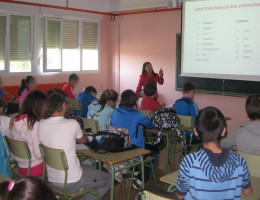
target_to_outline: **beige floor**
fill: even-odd
[[[126,200],[129,186],[129,180],[126,180],[119,185],[115,186],[115,193],[114,200]],[[159,181],[159,178],[164,175],[165,157],[165,150],[163,150],[160,154],[159,164],[155,171],[156,173],[157,178],[158,188],[163,189],[164,189],[165,184]],[[180,162],[180,154],[176,156],[176,163],[169,166],[171,172],[178,170]],[[133,188],[131,194],[131,200],[134,200],[136,196],[139,191]],[[153,186],[153,178],[151,177],[149,181],[145,184],[146,187]],[[110,200],[110,192],[103,197],[103,200]]]

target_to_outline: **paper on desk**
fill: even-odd
[[[82,144],[76,144],[76,150],[85,150],[89,148],[85,145],[83,144]]]

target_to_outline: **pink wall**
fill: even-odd
[[[175,91],[175,72],[176,38],[176,34],[181,32],[181,11],[170,11],[167,12],[124,16],[120,17],[120,42],[120,91],[122,91],[129,88],[135,90],[137,85],[140,73],[141,73],[142,65],[145,61],[150,61],[153,65],[155,71],[158,72],[161,67],[163,68],[165,81],[164,85],[158,87],[161,102],[165,102],[167,104],[171,104],[183,95],[179,92]],[[222,96],[206,94],[197,94],[196,99],[200,108],[208,106],[216,106],[227,116],[231,117],[232,121],[228,121],[228,131],[230,132],[242,124],[246,119],[244,108],[245,99],[243,98]]]
[[[103,88],[112,88],[113,84],[113,80],[111,79],[112,71],[112,53],[110,50],[111,43],[110,36],[111,27],[110,24],[110,17],[104,16],[102,21],[100,23],[100,73],[83,73],[79,74],[80,78],[80,82],[76,89],[75,88],[76,92],[80,92],[84,86],[92,84],[101,93],[101,84]],[[69,74],[47,74],[43,75],[36,75],[37,80],[39,84],[50,83],[59,83],[66,82]],[[14,85],[19,85],[21,80],[28,74],[23,75],[25,76],[3,76],[3,81],[5,86]]]

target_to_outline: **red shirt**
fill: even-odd
[[[149,110],[153,111],[157,109],[157,108],[161,108],[163,107],[158,101],[153,99],[154,98],[148,97],[144,97],[141,102],[140,109],[143,110]]]
[[[136,93],[139,98],[139,94],[143,86],[144,87],[147,83],[151,82],[155,82],[154,83],[157,87],[158,82],[161,85],[163,85],[164,81],[164,78],[159,76],[157,73],[154,77],[154,75],[149,75],[147,72],[144,76],[143,73],[141,76],[140,74],[139,82],[136,89]]]
[[[73,88],[69,82],[67,83],[62,87],[62,91],[65,93],[68,98],[75,99],[76,97],[76,95],[74,95],[73,90]]]

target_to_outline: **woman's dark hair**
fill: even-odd
[[[10,183],[13,184],[12,182],[5,181],[5,182],[0,183],[0,200],[56,200],[55,196],[49,187],[43,182],[39,179],[34,177],[26,177],[28,178],[23,178],[15,182],[14,183],[13,188],[12,188],[9,192],[8,187]]]
[[[86,91],[92,93],[90,92],[94,93],[97,93],[97,90],[92,86],[87,86],[89,87],[85,87],[84,91]]]
[[[111,101],[116,102],[118,98],[118,93],[116,91],[112,90],[105,90],[100,97],[99,101],[98,102],[99,105],[101,105],[101,110],[100,108],[99,112],[103,110],[108,100],[113,100]]]
[[[187,81],[189,82],[185,82],[183,85],[182,89],[183,93],[188,93],[193,90],[195,91],[195,85],[191,82]]]
[[[156,94],[157,93],[157,89],[156,85],[152,83],[149,83],[145,85],[144,88],[144,94],[148,97],[150,97]]]
[[[4,105],[4,100],[2,99],[0,99],[0,107],[3,107]]]
[[[249,96],[246,101],[246,111],[248,115],[248,117],[252,120],[256,120],[260,119],[260,94],[253,94]]]
[[[213,107],[206,107],[200,111],[197,117],[195,124],[195,128],[199,136],[203,143],[214,142],[220,142],[222,132],[227,126],[225,118],[223,114],[217,108]]]
[[[43,113],[42,111],[43,107],[43,103],[46,102],[46,94],[43,93],[43,92],[36,90],[37,91],[32,91],[32,92],[28,94],[23,104],[20,112],[16,118],[18,119],[22,116],[21,115],[27,114],[27,125],[29,130],[32,130],[34,125],[36,121],[40,121],[43,117],[44,118],[46,113]]]
[[[24,89],[28,88],[28,86],[31,81],[35,81],[35,78],[32,76],[28,76],[24,79],[22,79],[20,87],[18,91],[18,93],[19,97],[22,93]]]
[[[151,63],[150,62],[146,62],[143,64],[142,75],[145,75],[146,73],[146,67],[149,63],[151,66]],[[155,76],[156,76],[156,74],[153,70],[152,75]]]
[[[136,107],[136,105],[138,98],[135,92],[134,91],[129,89],[130,90],[125,90],[121,95],[121,99],[119,107],[128,107],[133,108],[135,105]]]
[[[62,90],[54,88],[54,89],[49,90],[47,94],[47,104],[48,110],[50,114],[54,113],[56,111],[60,112],[62,110],[62,106],[65,101],[66,103],[66,95]]]

